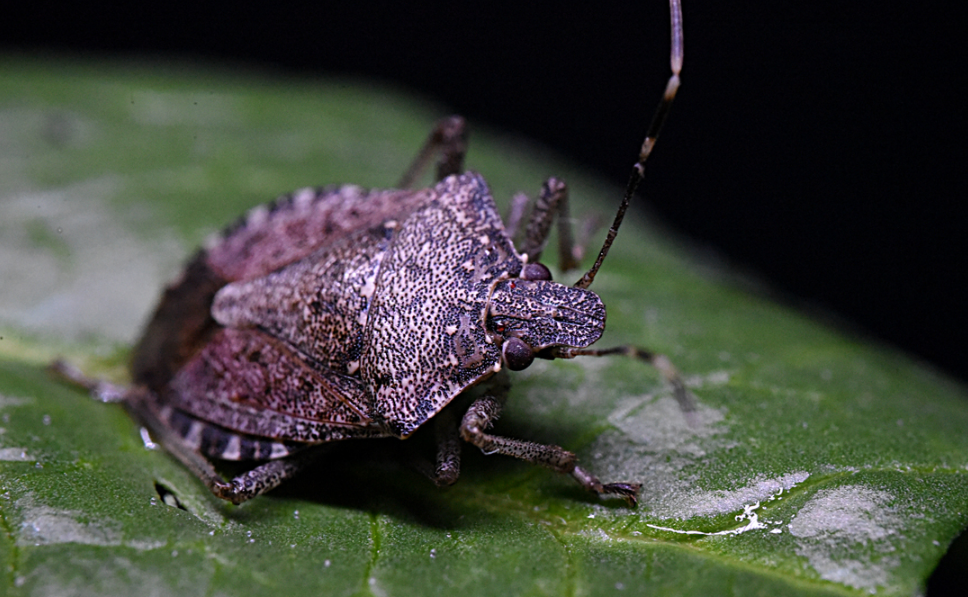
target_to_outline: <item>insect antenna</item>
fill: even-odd
[[[621,203],[603,245],[593,266],[575,283],[574,287],[586,289],[591,285],[609,250],[616,236],[632,197],[644,176],[644,165],[654,147],[672,104],[680,84],[679,76],[683,61],[683,32],[680,0],[670,0],[671,26],[671,53],[670,58],[672,74],[668,82],[663,96],[658,105],[642,145],[638,159],[634,165]]]

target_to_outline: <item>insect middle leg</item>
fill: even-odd
[[[530,262],[538,261],[547,242],[553,220],[558,217],[558,233],[559,265],[561,270],[566,271],[577,268],[583,253],[583,247],[575,244],[569,212],[568,190],[565,182],[553,177],[545,182],[531,212],[521,247],[521,253],[527,254]]]
[[[507,375],[502,370],[492,381],[490,391],[473,402],[464,416],[460,426],[460,435],[466,441],[478,447],[486,454],[501,454],[514,457],[530,463],[540,465],[560,473],[570,475],[585,488],[600,495],[615,495],[623,498],[631,505],[635,505],[640,483],[603,483],[595,476],[578,466],[575,454],[555,445],[549,445],[492,435],[485,432],[498,418],[506,400],[510,385]]]
[[[397,188],[406,189],[411,188],[429,164],[435,154],[439,154],[437,165],[436,180],[441,180],[450,175],[459,173],[462,169],[467,147],[466,121],[461,117],[456,115],[441,119],[436,124],[424,145],[398,184]]]

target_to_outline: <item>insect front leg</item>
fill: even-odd
[[[568,359],[580,356],[599,356],[622,355],[642,360],[650,364],[660,372],[673,389],[675,397],[684,413],[695,411],[696,407],[693,397],[687,390],[678,370],[666,356],[643,348],[630,345],[624,345],[605,349],[556,347],[551,350],[551,358],[563,358]]]
[[[578,466],[575,454],[555,445],[549,445],[492,435],[485,432],[498,418],[506,400],[511,385],[504,371],[496,375],[491,384],[490,391],[473,402],[464,416],[460,428],[461,437],[466,441],[478,447],[486,454],[501,454],[514,457],[530,463],[540,465],[563,474],[569,474],[585,488],[600,495],[616,495],[622,497],[631,505],[635,505],[640,483],[622,483],[604,484],[595,476]]]
[[[460,456],[461,450],[460,437],[454,408],[448,408],[439,413],[434,419],[435,430],[437,445],[437,452],[436,465],[432,479],[438,486],[449,486],[456,482],[460,473]]]
[[[437,182],[453,174],[461,173],[467,146],[467,136],[465,119],[456,115],[441,119],[436,124],[424,145],[398,184],[397,188],[410,189],[429,164],[434,155],[439,153],[436,176]]]

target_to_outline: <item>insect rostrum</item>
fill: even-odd
[[[439,448],[433,479],[442,486],[458,479],[460,438],[488,452],[509,455],[573,476],[582,486],[599,494],[621,496],[634,505],[639,483],[604,483],[576,464],[575,455],[561,448],[487,434],[511,388],[506,370],[525,369],[533,360],[621,354],[639,357],[657,366],[674,386],[682,404],[688,400],[674,367],[662,356],[637,348],[588,349],[604,332],[606,313],[602,299],[588,290],[611,245],[678,84],[682,50],[678,0],[673,0],[673,73],[620,208],[596,263],[573,287],[552,281],[549,270],[538,262],[554,219],[558,217],[562,267],[567,270],[578,253],[571,239],[566,186],[555,178],[545,183],[519,236],[516,216],[505,226],[482,175],[461,171],[466,142],[464,120],[454,116],[439,122],[398,189],[368,190],[350,185],[301,190],[254,209],[198,252],[164,294],[132,358],[132,386],[119,389],[87,378],[62,363],[57,370],[108,399],[118,400],[218,496],[238,504],[272,489],[316,458],[315,445],[351,438],[407,437],[430,420],[436,425]],[[459,421],[444,408],[467,388],[482,383],[484,390]],[[211,460],[248,461],[255,467],[227,482],[212,467]],[[438,156],[436,185],[415,191],[409,186],[434,156]]]

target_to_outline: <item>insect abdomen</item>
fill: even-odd
[[[256,461],[283,458],[306,444],[273,441],[236,433],[224,428],[201,420],[174,408],[166,406],[161,409],[159,416],[178,437],[187,448],[211,458],[233,461]]]
[[[131,367],[133,381],[138,385],[142,385],[157,393],[163,389],[178,370],[206,344],[218,326],[210,314],[210,307],[215,293],[228,282],[212,270],[206,260],[206,251],[199,251],[187,265],[181,277],[166,289],[158,306],[142,337],[133,352]]]

